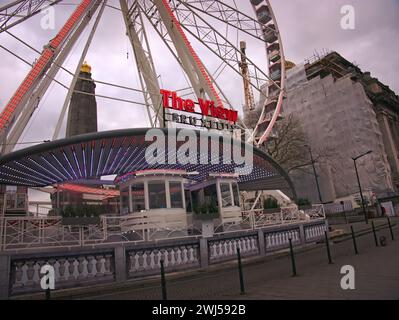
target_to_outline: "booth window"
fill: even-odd
[[[228,207],[232,206],[232,198],[230,188],[230,183],[220,183],[221,194],[222,200],[222,207]]]
[[[149,203],[150,209],[159,209],[166,208],[166,196],[165,181],[150,181],[149,180],[148,185]]]
[[[127,187],[122,189],[121,190],[120,192],[121,196],[121,214],[128,214],[129,212],[129,188]]]
[[[239,192],[238,185],[237,183],[232,183],[233,195],[234,201],[234,205],[236,206],[240,206],[239,196]]]
[[[144,187],[144,183],[137,183],[131,185],[132,199],[132,211],[135,212],[140,212],[145,209]]]
[[[204,203],[216,207],[218,206],[217,197],[216,184],[213,184],[204,188]]]
[[[181,182],[169,182],[169,186],[171,202],[171,208],[183,208],[183,202],[182,193]]]

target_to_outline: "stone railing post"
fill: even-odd
[[[258,229],[258,236],[259,250],[259,254],[262,256],[266,254],[265,244],[265,240],[264,233],[262,229]]]
[[[208,239],[206,238],[202,238],[199,240],[200,248],[200,264],[201,268],[204,268],[208,266],[209,265],[208,248]]]
[[[10,257],[6,255],[0,255],[0,300],[3,300],[8,299],[9,293],[10,270]]]
[[[115,278],[116,282],[120,282],[123,281],[127,279],[127,271],[126,267],[127,267],[126,255],[126,251],[124,247],[123,246],[119,246],[114,248],[115,271]]]
[[[304,227],[304,223],[300,223],[299,226],[300,236],[300,240],[301,244],[305,244],[306,242],[305,231]]]

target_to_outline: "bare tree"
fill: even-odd
[[[297,117],[292,113],[291,113],[276,124],[276,138],[270,139],[264,147],[264,150],[289,173],[294,170],[299,170],[308,173],[309,166],[312,164],[309,152],[309,142],[301,126],[301,124]],[[321,149],[312,149],[314,162],[325,162],[334,153],[328,146]]]

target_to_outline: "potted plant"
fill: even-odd
[[[299,198],[297,202],[298,208],[300,210],[305,210],[310,209],[312,208],[312,204],[311,203],[308,199],[304,198]]]
[[[100,218],[98,213],[97,215],[97,210],[96,206],[90,205],[83,204],[74,206],[68,205],[61,211],[62,217],[61,223],[64,225],[82,226],[93,225],[98,225],[100,222]]]
[[[280,207],[277,200],[273,198],[269,197],[270,198],[266,198],[263,203],[264,213],[275,213],[280,212]]]
[[[205,220],[211,220],[215,219],[219,217],[219,211],[217,206],[213,204],[203,204],[202,206],[194,208],[194,216],[196,219]]]

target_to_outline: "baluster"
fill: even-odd
[[[91,278],[95,276],[95,270],[96,272],[94,265],[94,257],[92,256],[88,256],[87,259],[87,269],[88,275],[87,273],[87,278]]]
[[[257,251],[258,247],[258,244],[257,246],[258,242],[257,239],[253,238],[251,240],[253,250]]]
[[[59,258],[57,261],[59,265],[59,281],[64,281],[65,279],[65,268],[66,270],[65,263],[66,262],[65,258]]]
[[[216,257],[217,255],[216,249],[216,245],[215,242],[212,242],[211,245],[211,257]]]
[[[112,254],[106,254],[105,256],[105,260],[104,267],[105,275],[109,275],[108,276],[113,274],[111,270],[111,264]]]
[[[164,249],[164,265],[166,268],[169,264],[169,253],[168,249]]]
[[[59,270],[59,266],[60,266],[57,260],[52,258],[48,260],[48,262],[52,267],[53,265],[54,271],[55,281],[57,282],[60,278]]]
[[[27,275],[28,279],[26,283],[26,285],[33,285],[34,283],[33,279],[35,271],[34,268],[34,261],[27,261],[26,264],[28,268],[27,271]]]
[[[248,251],[247,249],[246,242],[246,238],[242,238],[239,240],[242,247],[242,252],[244,253]]]
[[[169,249],[168,251],[170,250],[171,261],[170,262],[172,266],[176,265],[176,257],[174,248]]]
[[[194,248],[192,247],[190,247],[189,252],[189,259],[190,263],[196,262],[195,261],[194,254]]]
[[[155,251],[157,252],[157,262],[156,264],[157,268],[160,268],[160,262],[162,259],[162,254],[160,250]]]
[[[100,277],[104,276],[103,265],[103,256],[101,255],[96,255],[96,271],[97,271],[95,276],[98,277]]]
[[[23,272],[22,268],[24,264],[23,262],[14,262],[15,277],[15,281],[13,287],[18,288],[23,286],[23,282],[22,280],[23,276]]]
[[[272,247],[271,246],[271,238],[270,234],[267,234],[265,238],[266,238],[266,248]]]
[[[79,261],[75,258],[73,262],[73,277],[76,279],[78,279],[79,275],[79,271],[78,266],[79,268]]]
[[[34,271],[34,272],[32,280],[35,283],[39,283],[41,278],[41,273],[40,275],[41,267],[43,264],[44,266],[44,261],[43,260],[36,262],[33,267]]]
[[[25,261],[22,266],[21,268],[22,272],[22,274],[21,281],[23,286],[27,286],[28,284],[29,278],[28,273],[29,267],[26,261]]]
[[[223,246],[223,248],[224,256],[228,256],[229,254],[228,249],[228,245],[227,241],[224,241]]]
[[[142,262],[143,260],[142,267],[145,270],[149,269],[148,268],[148,251],[144,251],[146,252],[143,252],[142,257]]]
[[[155,256],[154,251],[151,251],[150,258],[150,268],[153,269],[155,268],[155,263],[154,258]]]
[[[183,263],[183,264],[187,264],[188,262],[188,251],[186,246],[182,247],[183,250],[182,251],[183,261],[182,259]]]
[[[134,255],[134,269],[132,270],[137,271],[139,271],[141,268],[140,262],[141,260],[141,252],[135,252]]]
[[[219,257],[223,257],[225,253],[224,252],[224,245],[225,241],[220,241],[218,246],[219,256]]]
[[[84,271],[84,267],[85,267],[83,263],[85,261],[85,257],[83,256],[77,258],[78,264],[78,274],[77,278],[79,279],[83,279],[88,275],[86,274],[85,276]]]
[[[105,277],[106,271],[106,267],[105,265],[106,261],[104,257],[104,256],[103,254],[100,261],[101,265],[100,263],[101,267],[100,271],[103,277],[104,275]]]
[[[228,242],[228,246],[229,250],[228,249],[229,256],[234,255],[232,242],[230,239]]]
[[[177,255],[177,259],[176,261],[178,265],[181,265],[182,263],[182,257],[181,253],[182,255],[181,248],[179,247],[176,248]]]

